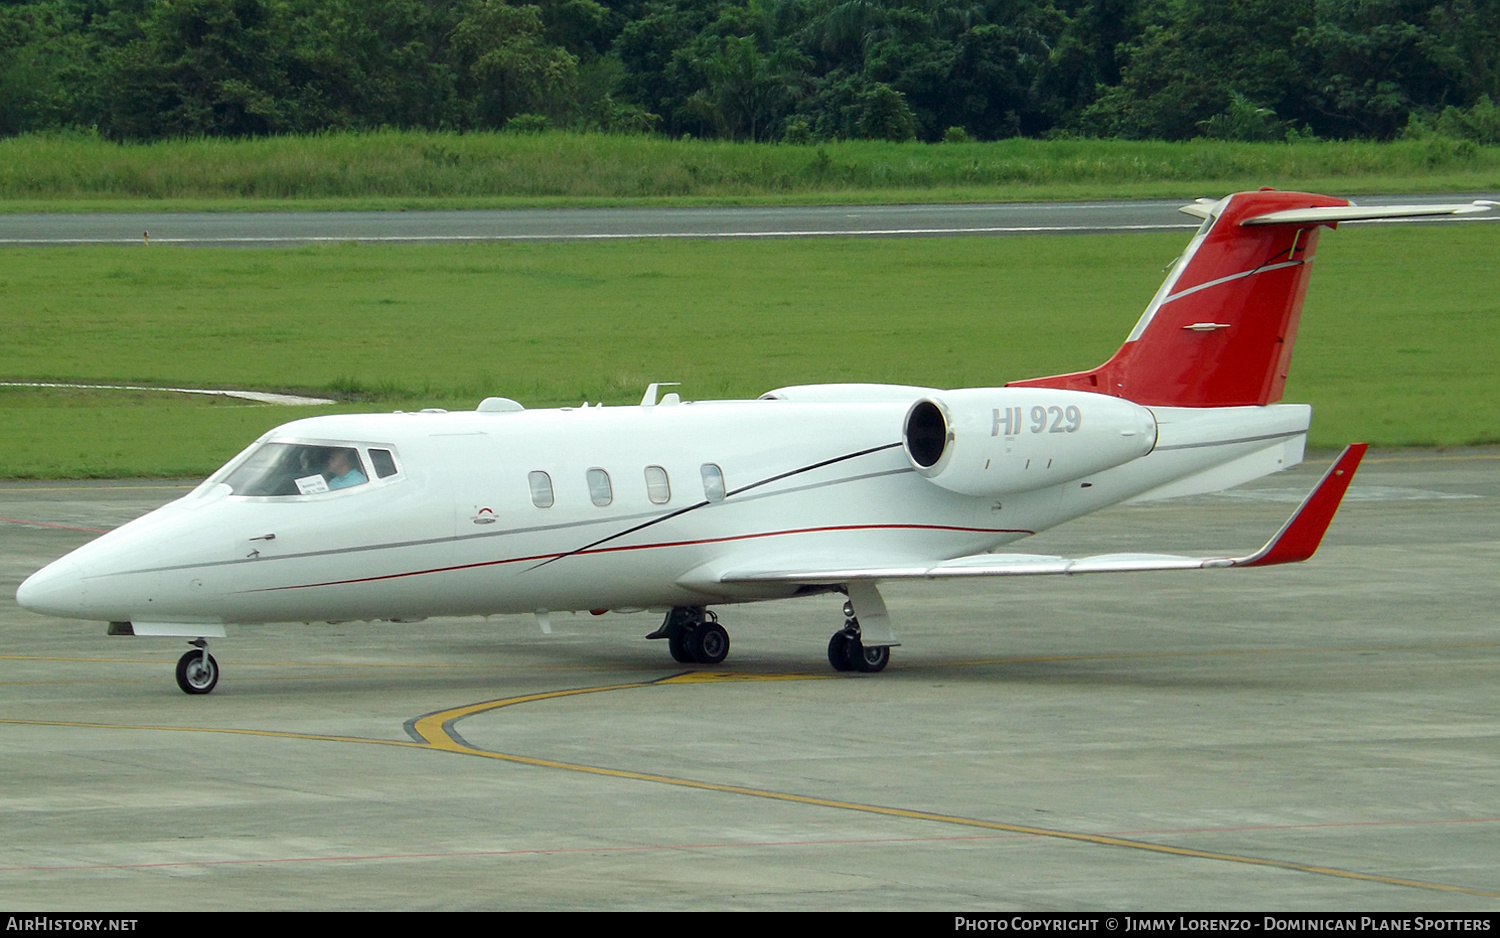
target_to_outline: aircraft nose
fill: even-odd
[[[21,583],[16,592],[16,602],[27,610],[43,614],[62,617],[76,616],[82,609],[85,592],[83,577],[76,564],[70,559],[65,557],[36,572]]]

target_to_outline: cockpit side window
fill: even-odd
[[[234,495],[268,496],[308,495],[348,488],[366,483],[369,477],[356,447],[272,442],[260,446],[224,480]]]
[[[368,453],[377,477],[382,479],[396,474],[398,470],[391,451],[386,449],[370,448]]]

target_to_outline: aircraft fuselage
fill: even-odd
[[[1299,457],[1306,407],[1234,408],[1278,427],[1271,443],[1239,422],[1213,434],[1217,445],[1172,446],[1185,423],[1162,420],[1164,438],[1133,442],[1142,455],[1114,468],[1051,484],[1049,475],[1120,437],[1119,400],[1069,391],[994,389],[974,407],[979,435],[1016,452],[983,459],[1031,479],[979,496],[952,491],[919,473],[902,435],[911,399],[864,403],[762,400],[526,411],[329,416],[296,421],[268,434],[187,496],[102,537],[27,580],[19,599],[32,609],[77,618],[188,624],[419,618],[430,616],[699,605],[790,596],[808,585],[721,583],[718,575],[746,564],[904,563],[977,554],[1270,445]],[[236,494],[235,486],[259,447],[274,443],[311,450],[356,449],[365,479],[353,486],[282,494]],[[1000,423],[1035,407],[1044,415],[1039,429]],[[1045,416],[1047,400],[1078,425]]]

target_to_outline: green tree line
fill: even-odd
[[[1079,136],[1177,140],[1199,137],[1263,141],[1305,137],[1380,139],[1433,133],[1500,144],[1500,0],[535,0],[0,0],[0,135],[71,130],[121,140],[286,134],[379,128],[468,130],[561,128],[790,142],[836,139],[923,140]]]

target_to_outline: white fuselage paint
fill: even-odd
[[[992,550],[1055,524],[1171,485],[1223,487],[1298,462],[1311,411],[1300,405],[1211,409],[1156,409],[1161,431],[1150,454],[1088,477],[1026,491],[974,496],[947,490],[915,471],[902,446],[903,419],[922,389],[902,389],[875,403],[759,400],[491,413],[429,413],[318,417],[286,424],[260,440],[381,447],[396,454],[397,474],[338,491],[275,497],[233,495],[223,482],[245,453],[187,496],[95,540],[29,578],[16,595],[34,611],[76,618],[188,624],[419,618],[431,616],[712,604],[789,597],[800,587],[780,583],[724,584],[718,578],[741,567],[783,567],[932,562]],[[671,500],[653,504],[644,472],[653,465],[667,471]],[[596,506],[585,478],[591,468],[609,473],[613,501]],[[528,473],[547,472],[555,498],[548,508],[533,504]],[[721,501],[706,497],[703,465],[720,467],[727,494]]]

